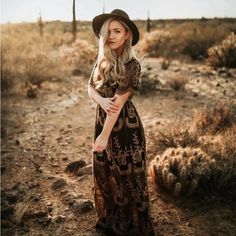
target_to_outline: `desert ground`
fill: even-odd
[[[63,78],[54,77],[49,80],[44,80],[36,90],[37,96],[33,97],[26,93],[28,88],[25,82],[18,82],[13,89],[3,90],[1,100],[1,228],[2,235],[10,236],[23,235],[71,235],[86,236],[106,235],[95,231],[94,226],[96,215],[93,198],[92,149],[96,104],[88,97],[87,88],[89,73],[67,73]],[[182,61],[174,58],[167,69],[162,68],[162,60],[157,57],[145,57],[143,65],[142,81],[152,80],[140,92],[133,97],[133,101],[143,123],[147,142],[147,160],[148,168],[158,152],[158,147],[155,142],[155,137],[159,130],[164,130],[174,126],[178,122],[190,122],[195,111],[202,109],[206,106],[212,107],[222,104],[236,104],[236,69],[213,69],[201,61]],[[231,236],[236,235],[236,203],[232,196],[216,196],[210,199],[195,197],[174,197],[163,191],[159,191],[149,174],[148,181],[151,215],[157,235],[170,236]],[[168,82],[168,77],[180,81],[180,88],[171,86]],[[55,56],[60,54],[60,50],[54,50]]]

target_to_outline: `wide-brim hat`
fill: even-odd
[[[115,19],[122,20],[130,29],[132,33],[133,37],[132,42],[132,46],[133,46],[138,42],[139,38],[139,31],[137,27],[133,21],[131,21],[127,13],[122,10],[118,9],[116,9],[111,12],[112,13],[106,13],[98,15],[92,19],[92,27],[95,34],[99,39],[100,35],[100,31],[104,22],[109,18],[113,18]]]

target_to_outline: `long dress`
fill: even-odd
[[[134,57],[125,64],[125,73],[127,83],[122,85],[114,83],[113,77],[97,88],[93,79],[94,72],[97,62],[95,64],[88,82],[104,97],[112,97],[115,93],[122,94],[129,90],[133,92],[125,103],[113,128],[109,137],[107,148],[102,153],[93,152],[94,199],[96,209],[98,216],[98,221],[101,225],[112,229],[112,235],[133,235],[138,236],[151,235],[155,235],[151,221],[149,210],[149,198],[147,182],[146,153],[146,144],[143,125],[132,101],[133,95],[138,91],[138,87],[141,67],[138,61]],[[106,117],[106,112],[98,105],[96,111],[94,142],[102,130]]]

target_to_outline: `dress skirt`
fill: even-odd
[[[110,135],[107,147],[102,153],[93,152],[93,165],[94,187],[94,194],[95,206],[98,216],[98,222],[104,226],[110,227],[114,235],[132,235],[136,236],[155,235],[152,225],[149,210],[149,199],[147,181],[146,152],[146,144],[143,125],[132,100],[127,100],[122,109]],[[98,104],[96,111],[94,142],[102,131],[105,120],[107,115],[103,109]]]

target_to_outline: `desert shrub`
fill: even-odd
[[[219,194],[228,197],[236,197],[236,126],[234,123],[232,126],[219,134],[215,136],[210,136],[205,138],[203,146],[202,144],[202,149],[216,160],[217,165],[215,165],[215,169],[210,178],[203,178],[204,184],[201,185],[201,192],[208,196]]]
[[[177,122],[176,124],[172,124],[168,127],[163,130],[158,130],[157,133],[154,138],[157,147],[160,152],[164,152],[166,149],[171,148],[184,147],[182,148],[189,147],[195,147],[199,146],[198,136],[193,131],[192,133],[188,127],[184,128],[184,124],[181,124],[181,122]]]
[[[54,61],[45,54],[43,53],[39,53],[41,54],[29,55],[23,59],[22,57],[23,72],[22,72],[25,82],[29,82],[31,84],[38,85],[40,88],[41,83],[45,81],[45,80],[49,80],[54,76],[56,77],[55,69],[57,66]]]
[[[197,132],[201,135],[209,133],[211,134],[215,134],[219,132],[221,132],[231,127],[236,121],[236,105],[232,104],[221,104],[211,107],[208,106],[205,107],[201,110],[195,110],[194,112],[192,125],[195,130],[195,132]]]
[[[187,79],[185,77],[181,76],[176,76],[172,77],[169,77],[167,80],[166,84],[171,88],[172,88],[172,89],[177,91],[182,90],[182,91],[185,90],[185,86],[187,83]]]
[[[141,55],[148,54],[148,56],[157,57],[161,56],[165,56],[167,55],[167,51],[169,47],[171,39],[171,35],[170,32],[162,30],[154,30],[156,31],[152,31],[149,33],[144,33],[142,40],[140,40],[140,41],[137,48],[137,52],[141,54]]]
[[[208,63],[215,68],[220,67],[236,68],[236,35],[233,33],[232,33],[227,37],[219,44],[212,47],[208,49]]]
[[[215,44],[220,42],[228,33],[230,29],[230,25],[223,23],[220,24],[219,22],[213,20],[208,22],[197,21],[189,22],[183,22],[182,24],[176,25],[173,30],[171,30],[174,46],[173,44],[174,49],[178,51],[180,55],[181,54],[187,55],[191,57],[191,59],[195,60],[207,58],[208,54],[208,49]]]
[[[16,80],[17,74],[16,70],[13,70],[13,69],[9,62],[9,58],[6,58],[6,54],[2,53],[2,60],[1,77],[1,88],[3,91],[8,90],[13,87],[14,83],[15,78]]]
[[[139,93],[141,94],[145,94],[152,91],[155,91],[158,86],[159,84],[160,86],[160,81],[159,81],[157,76],[156,75],[151,73],[151,74],[146,71],[146,69],[143,69],[141,73],[141,77],[139,85]]]
[[[45,22],[44,32],[43,37],[40,37],[38,30],[38,26],[35,24],[7,24],[2,27],[3,34],[2,39],[2,79],[1,83],[3,89],[18,87],[16,86],[23,82],[31,84],[36,84],[39,86],[45,80],[55,77],[61,79],[68,75],[74,68],[87,74],[91,69],[91,64],[96,60],[94,56],[96,52],[92,44],[85,40],[78,40],[73,42],[72,34],[68,32],[63,33],[62,27],[64,23],[56,21],[51,23]],[[89,33],[82,33],[84,38]]]
[[[215,39],[208,34],[207,35],[207,36],[202,32],[197,33],[197,32],[196,28],[195,31],[192,32],[192,34],[190,30],[189,34],[186,34],[183,39],[183,47],[181,51],[183,54],[187,54],[188,55],[194,60],[202,59],[207,57],[207,52],[208,48],[212,46],[215,42]]]
[[[72,47],[61,47],[60,50],[63,56],[64,63],[69,66],[70,66],[75,70],[82,73],[89,74],[90,72],[91,66],[95,61],[97,53],[96,48],[90,43],[84,40],[77,39],[71,46]]]
[[[49,44],[51,47],[56,49],[61,46],[64,45],[69,45],[73,43],[73,37],[72,33],[68,32],[63,33],[59,32],[57,32],[53,34],[46,34],[43,39],[45,43]]]

